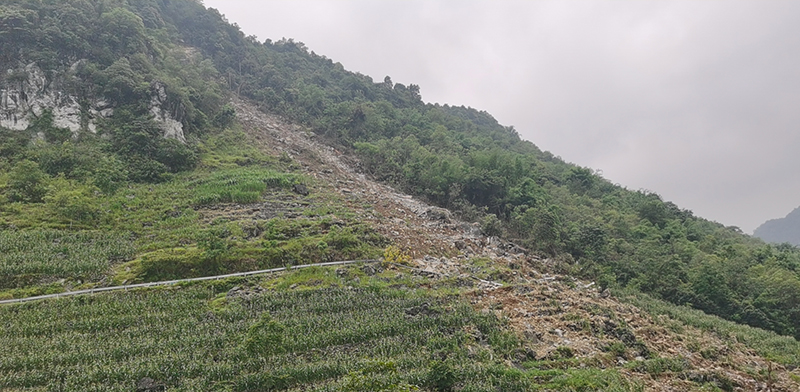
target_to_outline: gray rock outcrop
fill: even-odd
[[[15,69],[7,69],[4,76],[0,81],[0,127],[21,131],[27,129],[35,119],[48,109],[53,112],[54,126],[68,129],[75,135],[81,131],[96,132],[98,120],[111,116],[114,110],[111,104],[101,96],[97,96],[84,99],[70,92],[68,86],[80,81],[72,74],[80,66],[81,60],[72,65],[70,71],[48,75],[34,63]],[[164,137],[173,138],[185,142],[183,124],[165,109],[167,98],[164,86],[154,83],[150,106],[150,112],[163,132]]]

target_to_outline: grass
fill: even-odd
[[[1,218],[11,218],[6,224],[27,229],[0,231],[0,297],[16,298],[45,293],[59,292],[91,283],[101,285],[164,280],[337,260],[377,258],[389,242],[370,227],[359,222],[356,215],[338,201],[321,195],[320,206],[295,219],[280,217],[269,220],[228,221],[220,217],[210,222],[197,210],[210,204],[258,202],[270,198],[270,208],[287,205],[287,212],[299,197],[286,189],[304,179],[298,175],[259,166],[224,166],[211,173],[201,169],[177,175],[169,182],[158,184],[132,184],[111,196],[97,195],[97,202],[103,212],[96,231],[75,231],[47,222],[46,204],[6,204]]]
[[[315,220],[300,219],[290,220],[276,218],[271,220],[257,222],[254,228],[250,222],[223,222],[199,229],[193,236],[197,246],[190,246],[161,249],[141,254],[133,260],[116,267],[113,279],[114,284],[134,283],[216,275],[228,273],[341,260],[372,259],[379,258],[388,241],[370,227],[354,221],[341,221],[342,226],[331,224],[329,219]],[[244,239],[244,224],[248,230],[259,234],[249,239]]]
[[[255,168],[227,170],[214,172],[204,178],[193,181],[189,185],[194,190],[192,205],[201,206],[222,203],[235,203],[244,204],[258,202],[263,194],[268,189],[286,189],[299,181],[300,177],[296,175]]]

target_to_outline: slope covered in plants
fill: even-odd
[[[485,111],[424,103],[418,86],[371,80],[290,40],[258,42],[197,1],[43,1],[9,0],[0,9],[0,52],[4,86],[22,91],[45,80],[35,95],[49,98],[56,89],[77,105],[78,128],[63,127],[61,106],[30,108],[30,124],[23,129],[0,129],[0,274],[0,297],[19,297],[80,287],[178,278],[336,259],[377,257],[392,242],[416,258],[464,256],[457,262],[468,265],[480,279],[518,283],[520,264],[533,263],[540,269],[596,281],[603,288],[631,290],[786,335],[800,336],[800,253],[793,247],[767,245],[735,229],[699,218],[652,193],[628,190],[521,140],[513,128],[500,125]],[[540,372],[545,364],[524,375],[491,360],[486,370],[517,381],[569,390],[570,375]],[[179,326],[214,316],[197,309],[221,291],[215,289],[171,298],[153,295],[145,302],[181,308],[182,296],[198,296],[173,321]],[[38,308],[36,303],[21,308],[25,316],[2,326],[22,338],[51,307],[74,306],[70,302]],[[361,381],[394,377],[391,363],[373,375],[370,363],[361,368],[336,366],[329,379]],[[22,355],[8,366],[16,378],[5,380],[7,388],[44,387]],[[397,365],[409,371],[393,381],[396,386],[417,385],[428,368],[419,357]],[[117,374],[107,369],[93,369],[99,379],[75,379],[75,389],[124,378],[126,383],[146,372]],[[453,212],[461,219],[477,223],[478,229],[357,175],[353,170]],[[243,342],[245,325],[275,325],[251,311],[246,319],[218,326]],[[522,346],[476,339],[480,355],[500,353],[510,360]],[[104,321],[92,313],[74,317],[87,330],[66,331],[73,336],[107,322],[125,327],[125,316]],[[613,373],[602,372],[579,379],[622,388],[636,388]],[[689,369],[681,362],[662,362],[641,354],[642,366],[663,366],[676,377]],[[416,341],[417,347],[443,345],[467,325],[442,323],[442,342]],[[248,358],[243,368],[225,368],[228,375],[244,383],[259,362]],[[207,386],[218,382],[189,368],[172,373]],[[165,131],[163,113],[181,126],[182,139]],[[399,282],[397,290],[426,290],[431,283]],[[581,368],[564,348],[557,366]],[[500,268],[502,259],[527,249],[528,257]],[[782,363],[796,367],[791,344],[786,343]],[[243,353],[223,350],[211,353],[228,362]],[[631,346],[618,347],[623,360],[636,360]],[[558,312],[557,303],[537,305],[540,312]],[[345,152],[343,161],[322,144],[321,140]],[[124,295],[97,300],[111,308]],[[506,306],[500,301],[481,299],[478,306]],[[101,353],[103,358],[128,355],[121,350]],[[24,348],[34,343],[23,340],[9,343]],[[65,360],[70,366],[85,362],[81,358]],[[181,331],[164,331],[164,341]],[[459,361],[474,358],[459,350]],[[676,310],[672,316],[696,320]],[[360,349],[340,343],[335,349]],[[390,328],[410,328],[405,321]],[[252,382],[285,382],[280,378]],[[150,347],[129,347],[134,353]],[[293,323],[287,315],[279,324]],[[700,378],[697,386],[714,380]]]
[[[257,42],[216,13],[191,2],[171,2],[160,8],[165,20],[171,20],[184,43],[197,49],[211,60],[231,91],[259,102],[263,109],[295,120],[360,158],[365,173],[438,205],[457,211],[466,219],[483,221],[486,232],[501,234],[534,251],[554,257],[562,271],[597,280],[604,286],[634,288],[677,304],[686,304],[740,322],[796,336],[800,333],[800,278],[800,253],[794,248],[776,247],[744,235],[736,228],[707,221],[649,192],[633,191],[617,186],[588,169],[569,164],[519,138],[514,128],[500,125],[487,113],[469,108],[436,105],[422,102],[419,86],[394,84],[389,77],[377,82],[366,76],[345,70],[342,65],[309,50],[301,43],[290,40]]]

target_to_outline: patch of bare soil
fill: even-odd
[[[567,351],[584,365],[605,368],[615,367],[630,377],[644,381],[647,391],[687,391],[696,389],[704,383],[715,384],[725,390],[748,391],[799,391],[800,385],[791,379],[787,369],[765,360],[743,345],[691,327],[681,326],[679,333],[669,329],[670,321],[667,317],[655,319],[632,306],[621,303],[590,285],[564,277],[542,278],[531,284],[508,286],[491,290],[472,291],[472,302],[479,308],[493,310],[499,317],[505,317],[539,359],[559,359]],[[768,385],[766,374],[772,369],[772,385]],[[660,364],[655,358],[661,358],[669,360]]]

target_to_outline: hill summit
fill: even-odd
[[[769,243],[788,243],[796,246],[800,245],[800,208],[796,208],[783,218],[768,220],[757,228],[754,232],[754,236],[760,238]]]

